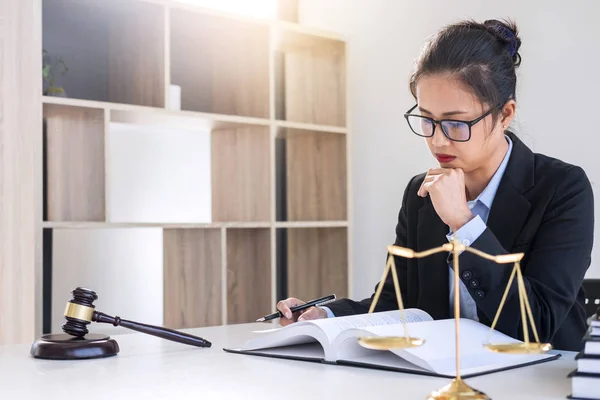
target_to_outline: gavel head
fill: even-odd
[[[99,298],[94,291],[84,288],[78,287],[71,292],[73,296],[67,303],[64,315],[67,321],[62,327],[63,331],[70,335],[78,337],[84,337],[88,332],[87,326],[92,320],[95,309],[93,302]]]

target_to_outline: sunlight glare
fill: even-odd
[[[277,9],[277,0],[176,0],[180,2],[221,11],[250,17],[272,19],[276,19]]]

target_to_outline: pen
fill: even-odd
[[[336,298],[335,294],[330,294],[332,295],[325,296],[318,299],[312,300],[305,304],[289,308],[292,313],[306,309],[310,308],[310,307],[323,305],[330,302],[335,300]],[[279,311],[268,315],[261,318],[257,319],[257,322],[262,322],[270,320],[277,318],[283,317],[283,314]]]

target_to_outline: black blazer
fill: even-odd
[[[581,168],[541,154],[534,153],[512,133],[507,133],[513,142],[513,149],[490,211],[486,231],[470,245],[492,255],[521,252],[525,253],[521,266],[529,300],[540,340],[552,343],[555,349],[579,351],[582,347],[582,339],[587,328],[582,281],[591,261],[594,223],[594,208],[592,188],[586,174]],[[451,318],[449,307],[449,272],[447,262],[448,253],[443,252],[425,258],[415,259],[395,258],[405,308],[419,308],[427,312],[435,319]],[[412,178],[405,190],[397,224],[395,244],[421,251],[448,243],[446,236],[449,229],[438,216],[429,198],[418,197],[417,192],[426,174],[421,174]],[[464,251],[460,257],[460,274],[476,303],[480,322],[491,327],[514,264],[497,264]],[[523,341],[520,306],[515,279],[495,329]],[[373,296],[358,302],[343,298],[327,305],[336,316],[368,312]],[[375,311],[398,309],[391,274],[387,278]]]

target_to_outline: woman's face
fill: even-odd
[[[466,173],[473,172],[498,158],[492,156],[498,151],[504,148],[501,142],[505,140],[503,124],[508,125],[512,115],[506,116],[506,110],[494,124],[491,113],[471,127],[471,138],[465,142],[452,141],[445,136],[439,124],[436,125],[433,137],[426,138],[426,142],[432,154],[443,168],[461,168]],[[438,120],[447,119],[470,121],[478,118],[490,110],[490,106],[481,104],[476,97],[460,81],[453,79],[448,75],[425,75],[420,78],[416,87],[418,108],[412,112]]]

